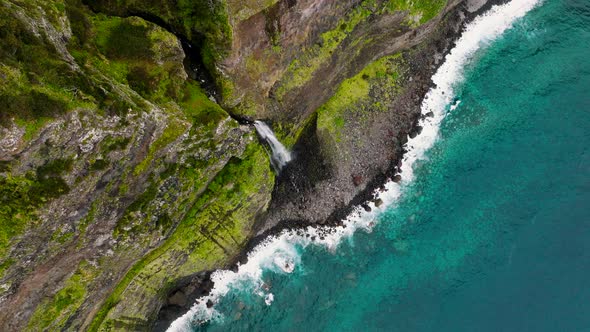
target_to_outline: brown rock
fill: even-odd
[[[179,291],[178,291],[172,295],[168,300],[169,304],[178,306],[182,307],[186,306],[187,300],[186,296],[183,292]]]
[[[353,175],[352,179],[355,186],[359,186],[363,181],[363,177],[360,175]]]

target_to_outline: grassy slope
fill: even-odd
[[[256,143],[252,143],[241,158],[233,159],[215,178],[209,185],[207,189],[198,199],[173,234],[159,247],[148,254],[131,268],[109,297],[96,316],[90,327],[89,331],[108,330],[115,328],[125,328],[125,322],[129,315],[107,318],[110,310],[121,301],[125,301],[127,305],[133,305],[133,299],[138,296],[163,296],[168,283],[180,277],[186,276],[198,271],[210,269],[222,264],[229,256],[237,254],[247,238],[250,227],[258,210],[267,203],[273,184],[273,174],[268,166],[266,152]],[[189,254],[182,262],[178,262],[177,252],[185,252]],[[125,298],[126,294],[132,298]]]
[[[327,131],[335,140],[339,141],[346,122],[347,117],[358,115],[371,110],[384,110],[380,100],[384,101],[393,96],[387,94],[376,96],[376,98],[370,98],[369,94],[372,88],[376,86],[380,86],[389,88],[389,93],[394,95],[398,87],[400,56],[398,55],[384,57],[372,63],[371,63],[354,76],[343,81],[334,94],[327,102],[318,109],[318,120],[317,125],[319,131]]]

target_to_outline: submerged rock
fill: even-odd
[[[378,208],[383,204],[383,200],[381,199],[376,199],[374,203],[377,208]]]

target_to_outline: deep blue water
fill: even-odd
[[[267,307],[262,298],[237,289],[223,298],[216,308],[226,317],[223,321],[212,322],[204,328],[213,331],[590,331],[590,0],[546,0],[489,47],[467,69],[465,80],[456,90],[459,106],[448,115],[441,126],[441,137],[429,152],[429,158],[417,167],[415,180],[406,190],[400,201],[380,216],[380,221],[372,233],[359,232],[332,253],[322,247],[310,246],[301,251],[301,262],[293,274],[265,273],[264,280],[271,285],[275,300]]]

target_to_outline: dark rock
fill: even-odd
[[[176,305],[181,307],[185,307],[187,303],[187,299],[186,295],[182,292],[180,291],[178,291],[172,295],[168,300],[168,303],[172,305]]]
[[[352,179],[355,186],[359,186],[363,181],[363,177],[360,175],[353,175]]]
[[[239,303],[238,301],[238,310],[240,310],[240,311],[244,309],[246,307],[244,303],[240,301]]]
[[[210,299],[206,302],[206,307],[209,308],[213,307],[214,306],[214,302]]]
[[[423,128],[422,126],[416,126],[412,132],[411,132],[410,136],[411,138],[415,138],[417,136],[422,132]]]
[[[423,127],[421,126],[417,126],[416,129],[416,133],[417,131],[418,135],[422,133],[423,129]]]
[[[380,207],[383,203],[383,200],[381,199],[376,199],[374,203],[376,207]]]
[[[406,144],[408,140],[408,136],[406,134],[402,134],[400,138],[400,145],[402,145]]]
[[[402,180],[402,179],[401,175],[397,174],[398,175],[395,175],[392,179],[393,182],[398,183]]]

